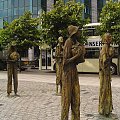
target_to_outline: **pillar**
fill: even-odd
[[[30,61],[34,61],[34,47],[30,48],[28,50],[28,60]]]
[[[91,0],[91,4],[92,14],[92,23],[97,23],[98,22],[97,19],[97,1],[95,0]]]

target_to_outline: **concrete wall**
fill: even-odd
[[[91,4],[92,12],[92,23],[96,23],[97,21],[97,4],[96,0],[91,0]]]

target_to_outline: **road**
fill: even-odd
[[[55,73],[52,73],[48,71],[40,71],[37,70],[33,71],[28,71],[22,72],[18,74],[19,82],[19,86],[18,93],[21,97],[15,97],[12,93],[10,97],[7,97],[6,91],[7,79],[7,72],[5,71],[0,71],[0,120],[60,120],[61,107],[60,102],[61,104],[61,97],[56,95],[55,92]],[[102,116],[99,115],[97,111],[98,107],[99,82],[99,78],[98,74],[79,74],[80,85],[81,93],[80,100],[81,98],[81,108],[80,112],[81,120],[119,120],[120,118],[120,77],[116,76],[113,76],[112,79],[113,102],[114,107],[113,114],[110,118],[106,118]]]

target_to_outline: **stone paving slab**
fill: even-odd
[[[13,95],[12,93],[10,97],[7,97],[6,90],[7,80],[5,79],[0,79],[0,120],[60,120],[61,107],[60,102],[61,102],[61,98],[60,96],[56,96],[55,91],[55,83],[45,83],[41,82],[25,81],[19,81],[19,86],[18,93],[20,96],[21,97],[17,97]],[[110,118],[106,118],[102,116],[98,115],[97,108],[98,110],[98,93],[99,89],[98,86],[83,85],[82,84],[80,88],[81,90],[81,120],[119,120],[120,118],[120,89],[117,87],[113,87],[113,103],[114,107],[113,114]]]

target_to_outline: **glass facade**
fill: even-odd
[[[85,6],[84,13],[84,18],[89,18],[91,21],[91,0],[84,0],[84,8]]]
[[[10,23],[13,20],[17,18],[22,15],[26,11],[31,11],[33,15],[33,17],[37,17],[41,12],[42,10],[47,11],[47,0],[0,0],[0,23],[0,27],[4,25],[1,22],[2,21],[6,21]],[[83,18],[88,18],[92,19],[93,15],[92,17],[92,9],[91,0],[76,0],[76,2],[80,2],[84,4],[85,8],[84,9]],[[103,6],[105,5],[106,1],[107,0],[96,0],[97,4],[97,17],[99,22],[100,11],[101,12]],[[63,0],[64,2],[65,3],[69,1],[70,0]],[[58,0],[54,0],[54,1],[53,5],[54,3]],[[112,0],[115,1],[119,1],[117,0]]]
[[[99,20],[100,14],[104,5],[106,4],[106,0],[97,0],[97,17],[99,22]],[[118,2],[118,0],[113,0],[114,2]]]
[[[74,0],[77,2],[83,3],[84,5],[84,9],[83,18],[90,18],[91,20],[91,0]],[[65,3],[71,0],[63,0],[64,2]],[[54,0],[54,5],[55,3],[55,2],[58,0]]]
[[[99,20],[100,14],[104,5],[105,5],[106,1],[107,0],[97,0],[97,17],[99,22]]]
[[[0,0],[0,23],[3,19],[3,21],[6,21],[10,23],[11,21],[17,18],[22,15],[24,15],[22,14],[26,11],[31,11],[33,16],[33,17],[37,17],[39,12],[37,11],[42,11],[42,10],[46,11],[46,6],[47,2],[46,1],[48,0]]]

